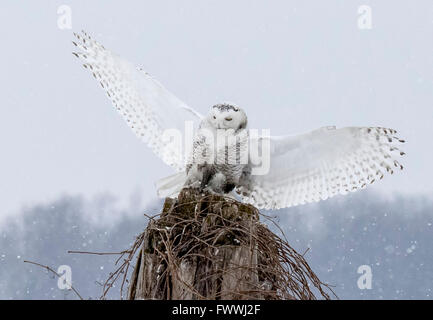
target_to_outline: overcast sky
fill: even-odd
[[[144,194],[145,202],[155,198],[154,181],[171,173],[126,126],[96,82],[72,55],[71,30],[59,30],[57,9],[61,5],[69,5],[72,13],[72,31],[86,30],[106,47],[144,68],[186,103],[205,114],[212,104],[227,100],[235,102],[245,109],[252,128],[271,128],[271,134],[287,134],[307,131],[327,125],[348,126],[382,126],[395,128],[407,142],[404,148],[407,154],[404,171],[369,188],[383,194],[414,193],[433,194],[432,154],[433,82],[433,1],[427,1],[286,1],[138,1],[2,1],[0,13],[0,67],[1,109],[0,126],[0,218],[17,213],[21,207],[51,200],[63,194],[77,194],[91,197],[106,192],[116,195],[122,203],[127,203],[134,192]],[[372,8],[372,30],[358,29],[358,6],[366,4]]]

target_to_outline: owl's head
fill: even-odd
[[[234,129],[235,131],[247,128],[247,117],[244,111],[236,105],[227,103],[221,103],[213,106],[210,111],[207,117],[208,122],[216,129]]]

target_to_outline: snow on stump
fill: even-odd
[[[203,193],[191,188],[184,188],[176,199],[166,198],[162,213],[156,218],[152,216],[145,231],[141,236],[143,240],[137,259],[136,265],[129,282],[128,299],[159,299],[182,300],[209,299],[233,300],[254,299],[329,299],[332,291],[327,285],[321,282],[311,270],[304,258],[265,225],[260,222],[260,216],[265,217],[254,207],[223,196]]]

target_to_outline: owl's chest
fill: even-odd
[[[245,166],[248,162],[248,133],[246,129],[236,133],[226,130],[216,131],[218,132],[206,131],[198,132],[193,145],[193,163],[204,164],[212,164],[228,170],[237,170],[234,168]]]

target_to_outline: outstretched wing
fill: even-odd
[[[302,135],[294,136],[259,138],[263,139],[269,139],[270,147],[270,170],[266,175],[251,175],[247,184],[238,189],[244,200],[260,208],[275,209],[293,206],[326,199],[337,194],[343,194],[363,188],[367,185],[383,178],[385,173],[393,173],[394,168],[403,169],[397,158],[405,154],[397,146],[404,142],[395,136],[396,130],[383,128],[349,127],[338,129],[334,127],[326,127]]]
[[[189,107],[168,91],[148,74],[135,66],[106,49],[83,31],[80,35],[74,33],[77,41],[72,42],[80,51],[72,53],[84,62],[83,66],[88,69],[106,92],[113,104],[133,131],[167,164],[178,171],[184,170],[185,159],[180,147],[164,138],[163,134],[166,129],[177,129],[182,134],[185,129],[185,121],[199,122],[202,117],[199,113]]]

